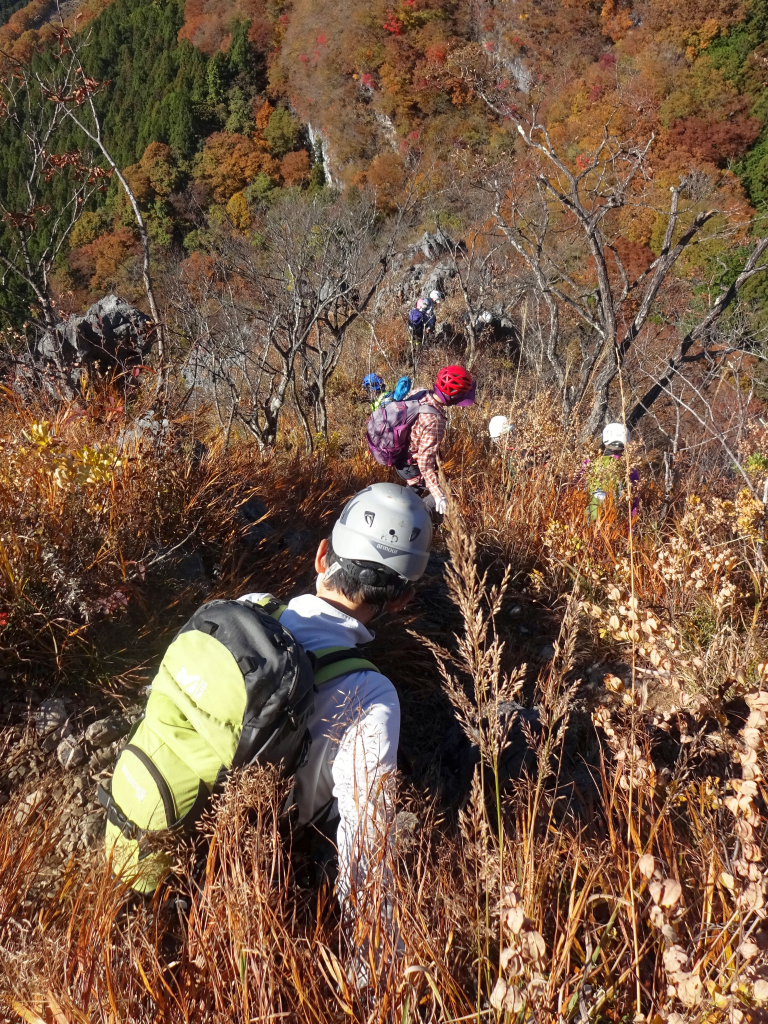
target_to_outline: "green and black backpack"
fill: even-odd
[[[100,786],[99,801],[107,810],[106,848],[114,871],[138,892],[151,893],[168,870],[167,857],[147,849],[146,837],[170,828],[191,831],[217,785],[223,782],[229,770],[251,764],[280,764],[289,775],[298,767],[309,748],[308,719],[313,710],[316,688],[342,675],[363,669],[377,670],[357,648],[330,648],[307,652],[279,621],[286,607],[270,596],[256,604],[237,600],[214,600],[200,607],[169,645],[152,686],[145,713],[119,757],[109,792]]]

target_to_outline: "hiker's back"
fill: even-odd
[[[110,792],[100,788],[99,799],[107,810],[106,850],[113,857],[113,869],[138,891],[152,892],[169,866],[161,854],[147,852],[144,840],[150,833],[193,828],[216,785],[222,782],[230,769],[253,763],[280,764],[285,772],[292,773],[305,755],[309,742],[307,723],[313,709],[315,688],[344,672],[372,665],[345,647],[308,653],[279,620],[286,607],[267,594],[257,603],[245,599],[211,601],[198,609],[167,650],[153,683],[145,714],[118,759]]]
[[[351,659],[341,665],[346,671],[318,687],[308,725],[311,741],[306,761],[296,772],[294,796],[297,808],[297,824],[304,824],[314,819],[333,798],[333,792],[345,755],[339,761],[339,748],[345,729],[356,727],[362,714],[366,715],[367,726],[361,726],[361,734],[368,734],[373,724],[378,730],[373,745],[379,758],[386,760],[391,746],[396,756],[396,738],[399,732],[400,712],[398,697],[392,682],[372,665]],[[305,594],[290,601],[281,620],[306,650],[315,650],[356,645],[373,639],[364,625],[332,607],[314,595]],[[249,600],[259,599],[262,595],[248,595]]]
[[[428,391],[420,391],[401,401],[391,401],[378,407],[369,417],[367,427],[367,441],[370,452],[376,461],[383,465],[398,467],[404,465],[409,456],[409,447],[411,428],[420,414],[440,415],[427,401]]]

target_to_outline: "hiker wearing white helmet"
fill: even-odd
[[[428,334],[433,331],[436,325],[436,319],[433,302],[431,297],[417,299],[414,309],[409,313],[408,320],[409,337],[412,344],[423,342]]]
[[[630,433],[627,427],[623,424],[617,422],[608,424],[604,429],[602,435],[602,443],[605,453],[613,455],[622,455],[625,447],[629,442],[630,438]]]
[[[507,416],[501,415],[497,415],[492,418],[489,423],[489,435],[496,445],[501,446],[507,442],[510,434],[514,431],[513,425]]]
[[[597,520],[600,512],[608,499],[612,499],[616,506],[619,506],[627,480],[626,462],[624,457],[625,449],[630,440],[630,432],[623,423],[613,422],[605,426],[602,435],[602,454],[594,460],[585,459],[581,469],[586,478],[589,497],[588,516],[591,521]],[[640,476],[633,467],[629,473],[629,481],[632,488],[632,515],[636,512],[638,504],[637,485]]]
[[[438,303],[442,301],[443,297],[441,293],[437,290],[432,290],[429,294],[429,299],[432,304]]]
[[[295,774],[295,800],[298,823],[329,834],[330,825],[338,854],[337,892],[348,934],[363,890],[370,886],[369,870],[385,870],[395,816],[394,782],[400,723],[398,696],[390,680],[369,665],[340,676],[319,687],[308,723],[311,741],[306,759]],[[330,648],[345,648],[360,658],[366,657],[355,649],[373,639],[369,626],[380,614],[400,612],[413,597],[413,585],[426,570],[432,537],[431,517],[420,498],[409,488],[390,483],[377,483],[354,495],[345,506],[329,537],[321,541],[316,554],[316,592],[291,599],[279,620],[306,650],[318,652]],[[251,594],[241,600],[260,602],[267,595]]]

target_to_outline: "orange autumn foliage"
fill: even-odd
[[[69,264],[74,271],[88,280],[91,291],[103,293],[114,288],[122,278],[125,266],[133,256],[139,255],[140,245],[131,229],[120,227],[113,231],[103,234],[90,243],[70,252],[69,257]]]
[[[184,12],[184,23],[178,34],[179,40],[187,40],[207,54],[212,54],[218,50],[226,50],[231,38],[231,26],[233,21],[250,21],[248,37],[258,50],[265,52],[269,49],[273,31],[272,23],[267,14],[267,6],[264,0],[186,0]]]
[[[311,169],[309,154],[303,149],[298,151],[287,153],[280,162],[280,167],[282,178],[287,186],[299,186],[304,184],[309,180]]]
[[[204,181],[210,186],[215,201],[224,204],[236,193],[240,191],[259,173],[266,173],[277,180],[280,164],[267,152],[265,143],[236,133],[216,132],[207,138],[203,151],[197,159],[193,174],[196,179]]]
[[[267,127],[271,116],[275,108],[266,100],[255,113],[255,121],[257,130],[261,135]]]

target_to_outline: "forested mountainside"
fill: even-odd
[[[0,4],[0,26],[5,25],[11,17],[12,15],[26,6],[25,0],[13,0],[13,2],[5,2]]]
[[[391,204],[415,159],[430,170],[505,160],[514,149],[517,128],[490,92],[514,92],[520,104],[535,103],[575,160],[614,106],[630,93],[639,106],[655,174],[674,180],[695,169],[721,178],[759,210],[768,198],[768,41],[766,0],[695,0],[678,6],[655,0],[638,3],[522,0],[514,4],[404,0],[326,4],[311,0],[123,0],[90,0],[77,11],[61,12],[79,40],[87,76],[102,87],[94,94],[106,142],[116,163],[134,183],[159,254],[170,245],[198,246],[201,214],[214,204],[244,229],[253,200],[279,196],[278,189],[354,185],[371,187]],[[51,287],[80,301],[121,283],[121,272],[134,257],[138,240],[130,210],[114,177],[108,190],[89,197],[51,272]],[[35,0],[19,11],[3,6],[0,46],[7,69],[16,61],[33,62],[56,43],[58,9],[47,0]],[[0,191],[12,213],[25,159],[6,126],[0,165]],[[60,153],[83,144],[83,138],[65,124],[53,143]],[[634,241],[654,247],[650,228],[641,238],[636,225]],[[478,72],[493,89],[479,86]]]

